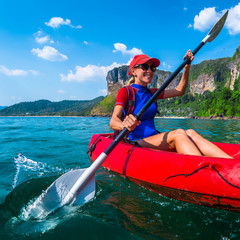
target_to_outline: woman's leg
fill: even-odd
[[[162,133],[137,141],[141,146],[151,148],[168,151],[175,151],[179,153],[191,155],[202,156],[226,158],[233,158],[227,154],[215,145],[202,137],[193,130],[191,129],[185,131],[180,129],[169,132]]]
[[[209,141],[205,139],[196,132],[194,130],[190,129],[185,131],[187,132],[186,133],[189,137],[196,145],[204,156],[212,157],[229,158],[233,158],[224,152],[219,148],[215,145]]]
[[[168,151],[176,151],[179,153],[193,155],[202,156],[201,152],[195,144],[189,137],[185,131],[181,129],[180,129],[169,132],[163,133],[162,133],[143,139],[138,141],[138,142],[141,146],[151,148]]]

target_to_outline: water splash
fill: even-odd
[[[26,192],[26,186],[29,190],[29,182],[35,190],[40,190],[43,192],[40,196],[45,194],[45,189],[46,188],[42,189],[42,185],[46,182],[48,178],[54,175],[68,172],[70,169],[65,169],[49,165],[45,163],[39,162],[34,161],[30,159],[19,153],[14,159],[16,167],[16,173],[15,173],[12,185],[13,190],[6,199],[7,206],[15,216],[11,217],[7,222],[5,227],[6,231],[10,233],[16,237],[16,236],[20,237],[26,234],[26,231],[28,236],[38,236],[48,231],[53,229],[60,224],[65,221],[69,220],[73,216],[74,216],[79,207],[73,206],[66,206],[55,213],[51,215],[51,217],[40,220],[41,219],[34,219],[30,214],[32,206],[38,197],[33,197],[28,194],[35,194],[32,190]],[[20,196],[16,200],[16,194]],[[46,176],[45,178],[45,173],[50,173]],[[16,209],[16,205],[21,208]],[[15,195],[14,200],[12,195]],[[18,201],[17,205],[15,201]],[[21,194],[24,193],[24,196]],[[26,203],[25,201],[29,201]]]
[[[34,239],[40,237],[45,233],[56,228],[59,225],[70,220],[70,219],[76,215],[79,210],[79,208],[78,207],[70,206],[66,206],[56,213],[52,215],[49,218],[41,220],[29,219],[26,220],[23,212],[17,217],[13,217],[9,219],[5,226],[5,229],[11,237],[18,239],[22,239],[23,237],[27,239]]]
[[[39,162],[34,161],[25,157],[25,156],[20,153],[14,159],[14,161],[16,165],[16,171],[13,182],[12,186],[13,190],[17,185],[23,181],[25,181],[28,179],[35,177],[37,178],[41,176],[45,173],[56,173],[66,172],[67,170],[62,169],[62,168],[50,166],[45,163]]]

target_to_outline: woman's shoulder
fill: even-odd
[[[127,103],[128,97],[127,89],[124,87],[123,87],[119,89],[116,100],[116,104],[114,105],[121,105],[125,107],[126,103]]]
[[[129,85],[130,86],[124,86],[120,88],[118,93],[123,94],[125,94],[127,96],[129,91],[132,91],[132,89],[135,93],[136,94],[138,90],[138,89],[133,86]]]
[[[118,94],[125,94],[123,95],[127,94],[127,90],[125,86],[124,86],[120,88],[118,92]]]

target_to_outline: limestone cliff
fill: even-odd
[[[222,87],[227,85],[228,79],[229,78],[231,69],[230,68],[231,58],[220,58],[222,59],[210,60],[204,61],[199,64],[194,65],[191,67],[189,80],[190,82],[190,93],[193,95],[197,94],[201,94],[201,95],[208,91],[212,92],[213,91],[218,87],[222,88]]]
[[[118,68],[114,68],[113,70],[109,71],[106,78],[107,84],[107,89],[108,95],[111,94],[116,91],[116,88],[118,88],[122,87],[127,84],[127,83],[131,77],[131,76],[128,75],[129,70],[129,66],[122,66]],[[168,78],[171,74],[171,72],[159,70],[157,70],[156,73],[153,78],[152,83],[148,86],[154,88],[159,88]],[[179,73],[173,81],[168,87],[169,88],[176,87],[181,79],[182,73]]]
[[[190,85],[190,93],[193,95],[197,94],[201,94],[201,95],[208,91],[212,92],[216,87],[215,83],[214,82],[215,79],[213,74],[207,75],[209,74],[202,74],[198,76],[197,79],[192,81]]]
[[[231,71],[230,72],[229,85],[230,89],[232,90],[234,89],[234,85],[235,83],[239,85],[240,85],[240,48],[239,46],[235,53],[233,57],[232,58],[231,64],[230,67]],[[237,81],[239,82],[236,82]]]
[[[118,89],[126,84],[130,78],[129,74],[128,76],[129,67],[127,66],[122,66],[118,68],[114,68],[113,70],[109,71],[106,77],[107,83],[107,89],[108,95],[113,93],[113,91],[114,93],[117,87]]]

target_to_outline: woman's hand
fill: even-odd
[[[136,127],[137,126],[142,122],[140,121],[138,121],[135,116],[134,117],[131,113],[130,115],[126,116],[122,123],[122,129],[127,128],[129,132],[130,131],[133,131]]]
[[[192,61],[184,67],[189,68],[190,68],[191,63],[193,61],[194,57],[194,56],[191,51],[192,50],[188,50],[183,59],[189,58],[190,61]]]

